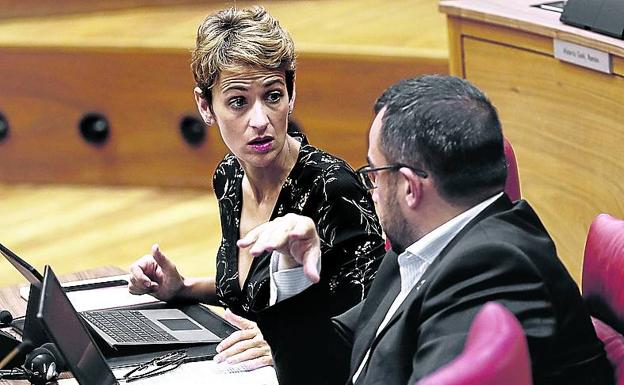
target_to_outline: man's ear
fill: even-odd
[[[406,203],[410,208],[414,208],[418,206],[422,200],[423,188],[423,179],[419,177],[411,170],[409,168],[403,167],[398,171],[401,176],[403,184],[403,188],[404,198]]]
[[[194,87],[194,95],[198,110],[202,118],[207,125],[210,126],[214,123],[214,119],[210,107],[209,103],[207,99],[203,97],[203,91],[198,87]]]

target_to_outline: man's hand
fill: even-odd
[[[317,283],[320,279],[318,268],[318,264],[320,257],[320,240],[314,222],[309,217],[293,214],[288,214],[256,227],[236,243],[241,248],[250,247],[250,254],[255,257],[267,252],[277,251],[281,254],[279,264],[279,270],[287,269],[302,266],[305,274],[312,282]]]
[[[143,256],[130,267],[130,275],[129,292],[137,295],[149,293],[159,300],[167,301],[175,297],[182,289],[184,285],[184,279],[178,272],[175,266],[159,249],[159,245],[153,244],[151,254]]]
[[[261,333],[255,322],[248,320],[233,313],[228,308],[224,316],[227,321],[241,329],[233,333],[219,344],[216,349],[218,353],[214,358],[214,362],[219,363],[224,362],[228,364],[236,364],[241,366],[246,370],[251,370],[266,366],[273,365],[273,361],[270,348]]]

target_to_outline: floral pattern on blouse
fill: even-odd
[[[284,183],[272,213],[271,220],[290,212],[311,217],[316,224],[321,243],[322,264],[320,285],[325,285],[331,300],[328,305],[331,315],[339,315],[365,298],[385,251],[380,226],[370,195],[361,184],[352,168],[343,161],[308,144],[303,134],[290,134],[302,142],[297,161]],[[220,304],[231,309],[234,313],[255,321],[255,311],[268,307],[269,295],[269,272],[270,254],[254,258],[242,289],[239,284],[237,241],[239,237],[240,218],[242,206],[242,183],[244,172],[235,156],[228,154],[214,171],[213,184],[219,205],[222,230],[222,240],[217,255],[216,291]]]

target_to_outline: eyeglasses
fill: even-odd
[[[187,356],[187,352],[183,350],[178,350],[155,358],[138,366],[131,370],[122,377],[119,381],[131,382],[137,380],[151,377],[168,372],[177,368],[184,363]]]
[[[356,170],[360,180],[366,189],[371,190],[378,188],[375,183],[376,177],[376,173],[380,171],[396,171],[402,168],[407,168],[413,171],[417,175],[422,178],[428,178],[428,173],[424,170],[400,163],[395,163],[397,164],[393,164],[377,167],[372,167],[369,165],[365,165]]]

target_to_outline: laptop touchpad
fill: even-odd
[[[201,330],[201,328],[189,320],[187,319],[159,319],[157,320],[169,329],[173,331],[199,330]]]

